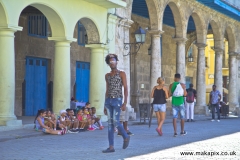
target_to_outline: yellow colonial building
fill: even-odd
[[[209,34],[208,36],[207,34],[207,43],[206,41],[207,46],[205,49],[205,54],[206,72],[206,76],[205,74],[206,82],[206,104],[208,104],[209,100],[209,94],[212,89],[212,85],[213,85],[215,81],[214,77],[215,69],[215,56],[214,45],[214,41],[213,34]],[[228,92],[229,74],[229,68],[228,64],[229,60],[228,51],[228,42],[225,38],[224,43],[224,47],[222,63],[222,79],[223,85],[222,83],[223,90],[220,92],[224,94],[223,95],[222,100],[226,102],[227,104],[228,100]]]
[[[108,14],[112,8],[126,7],[126,2],[121,0],[103,0],[99,1],[91,0],[0,0],[0,104],[0,125],[21,125],[21,121],[16,121],[16,116],[34,116],[40,108],[46,109],[49,108],[58,114],[61,109],[69,108],[71,96],[75,96],[78,101],[91,101],[92,106],[97,107],[100,116],[102,114],[104,98],[105,84],[104,76],[106,72],[104,58],[108,53],[111,46],[115,46],[115,42],[112,41],[115,36],[115,22],[117,17]]]

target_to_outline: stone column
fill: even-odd
[[[71,89],[71,77],[70,72],[71,74],[70,65],[70,43],[76,39],[71,40],[65,39],[67,38],[54,37],[50,37],[49,40],[54,40],[55,42],[55,49],[54,68],[53,88],[53,112],[57,115],[58,115],[60,110],[66,109],[70,107]]]
[[[125,71],[127,80],[128,90],[128,99],[126,107],[128,107],[128,112],[131,112],[132,113],[131,110],[132,107],[130,103],[131,92],[130,91],[130,55],[126,56],[123,56],[123,70]],[[125,43],[129,43],[129,29],[134,22],[132,20],[128,19],[124,19],[124,21],[123,19],[121,25],[123,28],[124,39],[123,42]],[[129,51],[124,49],[123,51],[123,55],[126,55]],[[133,118],[133,117],[131,114],[131,118]]]
[[[238,55],[237,58],[237,73],[239,73],[235,76],[237,76],[237,83],[238,81],[237,87],[238,85],[237,89],[238,99],[238,104],[240,102],[240,86],[239,88],[240,84],[240,55]],[[236,109],[236,115],[240,115],[240,106],[238,105],[238,107]]]
[[[22,121],[17,119],[14,113],[15,97],[15,61],[14,40],[14,34],[17,30],[21,30],[20,26],[17,28],[8,28],[4,29],[0,28],[0,76],[1,74],[0,83],[0,126],[3,125],[8,125],[6,126],[15,125],[22,125]]]
[[[198,47],[198,54],[197,71],[197,84],[196,88],[197,92],[197,96],[195,109],[195,113],[199,114],[203,114],[207,113],[206,110],[206,91],[205,74],[205,50],[206,44],[199,43],[195,45]]]
[[[230,111],[235,111],[236,108],[239,107],[238,99],[237,94],[237,79],[236,75],[238,74],[237,69],[238,69],[237,64],[237,58],[238,54],[235,52],[229,52],[229,57],[230,55],[229,62],[229,92],[228,90],[229,94],[229,107]]]
[[[214,79],[214,83],[217,87],[217,90],[219,90],[222,96],[223,99],[223,84],[222,69],[222,59],[224,50],[220,48],[213,48],[213,49],[215,52],[215,66]]]
[[[97,112],[96,114],[102,117],[103,115],[104,117],[103,108],[104,110],[105,93],[106,89],[105,74],[106,74],[104,68],[106,68],[105,57],[107,53],[108,49],[106,45],[100,44],[91,44],[85,46],[91,49],[90,69],[90,100],[91,106],[96,107]]]
[[[163,31],[157,30],[150,30],[149,32],[151,35],[152,41],[152,45],[151,62],[151,76],[150,93],[152,89],[152,88],[157,85],[157,78],[160,77],[161,77],[161,45],[160,38]]]
[[[185,53],[186,55],[185,50],[185,42],[188,40],[185,38],[174,38],[174,39],[176,42],[177,46],[176,61],[176,73],[179,73],[181,76],[181,82],[184,83],[185,83],[185,71],[186,73],[185,65],[186,67],[185,58],[186,57]]]

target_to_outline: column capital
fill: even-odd
[[[215,51],[215,54],[223,54],[224,50],[225,49],[220,48],[216,48],[212,47],[210,48]]]
[[[0,25],[0,31],[11,31],[15,32],[18,31],[22,31],[23,27],[11,25]]]
[[[116,23],[117,18],[118,20],[117,16],[114,15],[109,13],[108,16],[109,23],[117,24]]]
[[[105,50],[109,49],[109,46],[108,45],[100,44],[89,44],[84,46],[91,49],[105,49]]]
[[[195,44],[198,48],[199,49],[205,49],[205,48],[207,45],[203,43],[197,43]]]
[[[157,30],[148,30],[148,33],[154,36],[161,36],[164,32],[165,31]]]
[[[71,43],[72,42],[76,42],[77,40],[77,39],[70,37],[48,37],[48,40],[52,40],[58,42],[67,42]]]
[[[185,38],[173,38],[173,40],[175,40],[177,44],[182,43],[186,44],[184,43],[189,39]]]
[[[135,22],[130,19],[124,18],[125,19],[121,19],[119,22],[118,26],[127,27],[125,28],[130,28],[131,26],[131,25]]]
[[[18,27],[17,25],[17,27],[9,26],[0,26],[0,36],[3,37],[15,37],[14,34],[16,31],[22,31],[22,27]]]
[[[238,55],[239,57],[240,54],[236,52],[232,52],[234,51],[230,52],[228,54],[230,55],[228,56],[235,57],[237,58]]]

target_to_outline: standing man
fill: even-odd
[[[106,74],[105,77],[106,83],[105,106],[104,111],[105,115],[107,109],[108,121],[108,132],[109,148],[106,149],[101,152],[106,153],[115,152],[114,145],[114,130],[116,126],[119,132],[120,131],[124,141],[123,142],[123,149],[125,149],[129,146],[130,136],[127,134],[119,120],[120,114],[120,110],[125,111],[127,102],[128,92],[126,76],[125,72],[117,69],[117,65],[118,57],[116,54],[110,54],[106,56],[105,61],[110,67],[111,68],[111,72]],[[123,96],[122,93],[122,86],[124,89],[124,103],[122,103]]]
[[[180,74],[176,73],[174,78],[174,82],[169,86],[169,97],[173,96],[172,97],[172,105],[173,121],[174,133],[174,137],[178,136],[177,135],[177,121],[178,115],[180,112],[181,124],[181,135],[186,135],[187,133],[184,129],[184,119],[185,113],[184,98],[187,94],[185,84],[181,83],[180,82],[181,78]]]
[[[120,122],[122,123],[125,130],[129,136],[133,136],[134,134],[133,133],[129,131],[128,125],[129,115],[128,107],[127,106],[125,111],[122,111],[121,109],[120,116]],[[121,134],[118,130],[118,134],[116,135],[121,136]]]
[[[194,122],[194,100],[197,96],[197,93],[195,89],[193,89],[193,84],[188,85],[190,86],[189,89],[185,90],[187,91],[186,102],[185,106],[186,106],[187,122],[192,121],[190,122]],[[190,121],[189,119],[190,116]]]
[[[218,116],[218,120],[216,121],[220,122],[220,117],[219,104],[221,99],[221,95],[219,91],[217,89],[216,91],[216,86],[215,83],[212,87],[212,91],[210,93],[209,103],[211,104],[212,120],[210,121],[215,121],[215,108],[216,108]]]

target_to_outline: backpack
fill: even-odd
[[[187,93],[186,100],[186,102],[191,103],[195,102],[194,101],[194,94],[193,90],[189,90]]]
[[[176,87],[172,95],[174,97],[182,97],[184,95],[184,91],[180,83],[176,86]]]

